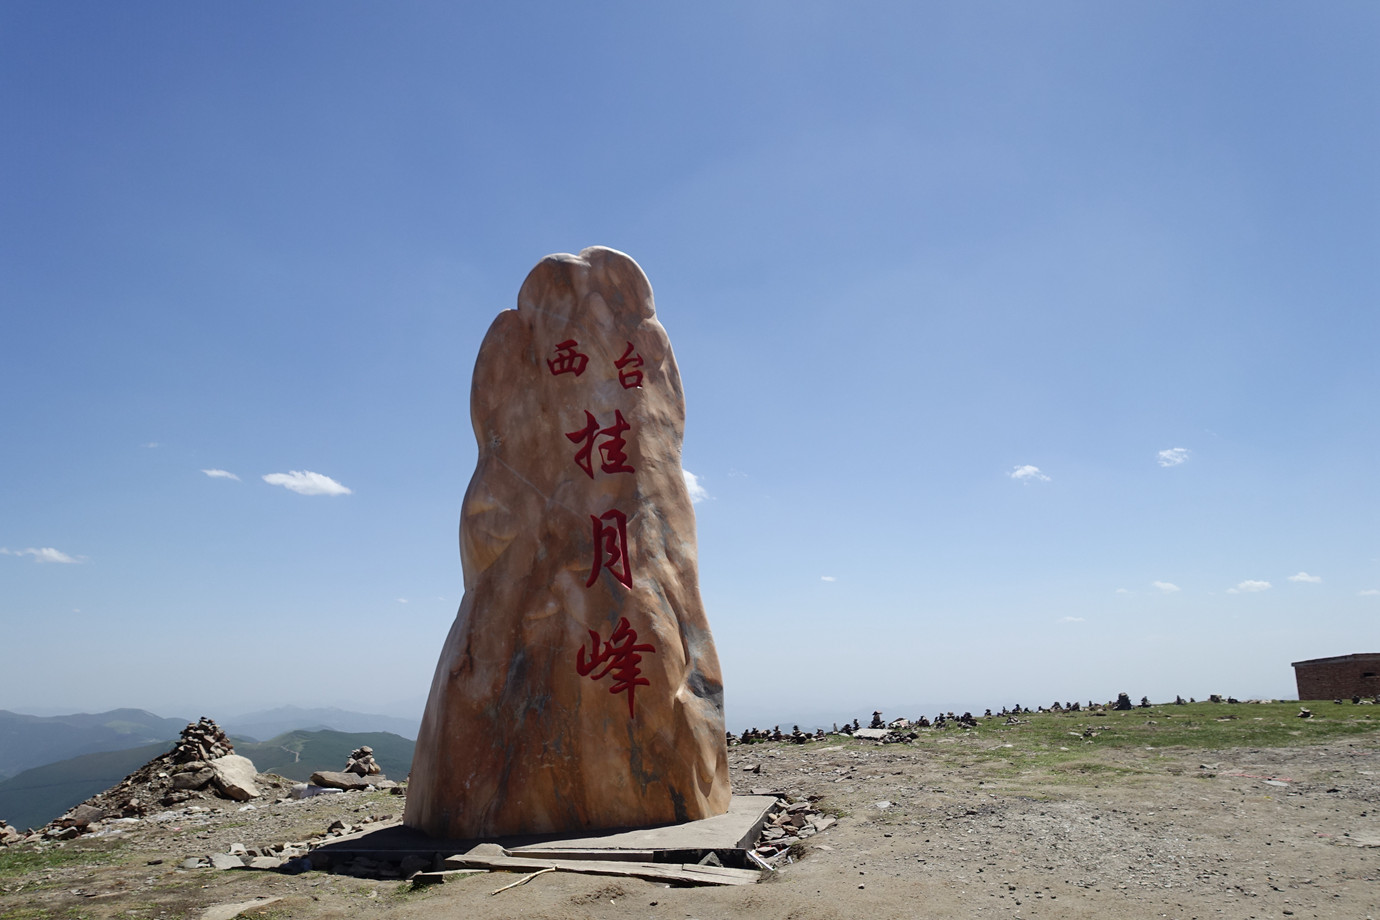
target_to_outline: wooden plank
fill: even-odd
[[[579,873],[641,878],[654,881],[669,881],[687,884],[747,885],[756,883],[760,877],[759,871],[706,866],[695,866],[602,860],[562,860],[474,854],[468,854],[449,857],[444,862],[446,869],[487,869],[491,870],[529,872],[547,868]]]
[[[545,848],[515,847],[506,850],[508,855],[525,858],[542,859],[582,860],[627,861],[650,863],[655,862],[655,851],[650,849],[605,849],[583,848]]]

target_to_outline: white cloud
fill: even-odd
[[[28,548],[20,550],[11,550],[7,548],[0,547],[0,554],[19,557],[30,556],[38,563],[52,563],[75,564],[82,562],[84,557],[73,557],[52,547],[34,548]]]
[[[406,598],[400,598],[402,597],[396,599],[398,604],[406,604],[410,601]]]
[[[825,575],[821,577],[821,581],[828,582],[836,582],[837,578],[835,576]]]
[[[1380,589],[1366,589],[1358,592],[1358,596],[1375,596],[1380,595]]]
[[[1161,592],[1167,594],[1176,593],[1181,590],[1178,586],[1172,583],[1160,581],[1155,581],[1150,584]]]
[[[1031,465],[1022,465],[1014,468],[1012,472],[1008,473],[1009,477],[1019,481],[1033,480],[1046,481],[1050,481],[1050,477],[1040,471],[1038,467]]]
[[[1059,618],[1058,622],[1063,623],[1076,623],[1085,622],[1085,617],[1066,616]]]
[[[1230,594],[1249,593],[1261,592],[1269,589],[1273,586],[1267,581],[1255,580],[1247,580],[1238,584],[1236,587],[1228,589],[1226,593]]]
[[[237,481],[241,480],[236,474],[220,469],[202,469],[201,471],[210,478],[225,478]]]
[[[1322,583],[1322,578],[1318,576],[1314,576],[1302,571],[1295,575],[1288,576],[1288,580],[1292,582],[1309,583]]]
[[[1186,448],[1173,448],[1159,451],[1157,452],[1157,463],[1162,467],[1173,467],[1183,464],[1188,458],[1190,451]]]
[[[700,483],[697,476],[688,470],[682,469],[683,478],[690,498],[693,504],[701,503],[710,497],[707,491]]]
[[[143,447],[147,449],[155,449],[161,447],[161,443],[157,442],[148,442],[141,445]]]
[[[305,495],[328,495],[332,496],[352,494],[352,490],[344,486],[330,477],[310,471],[293,471],[289,473],[275,473],[262,476],[263,481],[273,485],[280,485],[292,491]]]
[[[1128,595],[1132,593],[1128,589],[1122,588],[1117,588],[1114,593],[1120,595]]]

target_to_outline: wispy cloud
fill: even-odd
[[[1022,465],[1014,468],[1011,472],[1007,474],[1010,478],[1020,481],[1050,481],[1051,477],[1041,472],[1038,467],[1031,465]]]
[[[690,498],[693,504],[697,504],[702,502],[709,498],[708,492],[700,483],[697,476],[688,470],[682,469],[683,478]]]
[[[1056,622],[1063,623],[1078,623],[1085,622],[1085,618],[1072,616],[1063,616]]]
[[[1380,589],[1365,589],[1358,592],[1358,596],[1375,596],[1380,595]]]
[[[1160,467],[1172,467],[1180,465],[1187,461],[1190,452],[1188,448],[1174,448],[1158,451],[1157,456],[1157,462]]]
[[[34,548],[28,548],[20,550],[11,550],[0,546],[0,555],[6,555],[18,557],[31,557],[35,562],[44,563],[76,564],[84,561],[84,557],[73,557],[52,547]]]
[[[400,604],[405,604],[409,603],[409,599],[400,597],[396,599],[396,602]]]
[[[328,495],[332,496],[352,494],[352,490],[328,476],[309,471],[294,471],[287,473],[275,473],[262,476],[263,480],[269,484],[282,486],[293,492],[305,495]]]
[[[148,442],[141,445],[143,448],[150,449],[156,449],[162,446],[160,442]]]
[[[1127,589],[1123,588],[1117,588],[1114,593],[1120,595],[1128,595],[1133,593]]]
[[[837,577],[829,575],[824,575],[820,577],[820,581],[829,582],[837,582]]]
[[[1292,582],[1305,583],[1321,583],[1323,579],[1319,576],[1314,576],[1302,571],[1295,575],[1289,576],[1287,580]]]
[[[1181,591],[1180,587],[1172,583],[1161,581],[1155,581],[1151,583],[1153,587],[1166,594],[1176,593]]]
[[[214,469],[202,469],[201,471],[210,478],[222,478],[240,481],[240,477],[235,474],[225,470],[212,468]]]
[[[1272,585],[1268,581],[1256,580],[1246,580],[1227,590],[1227,594],[1256,593],[1271,589]]]

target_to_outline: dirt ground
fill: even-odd
[[[841,820],[801,844],[800,858],[750,887],[682,888],[628,879],[553,873],[495,895],[518,875],[483,874],[428,888],[312,872],[292,877],[271,872],[180,868],[184,858],[303,837],[338,818],[350,823],[402,811],[397,796],[355,793],[188,817],[175,823],[140,824],[115,837],[71,842],[60,861],[0,876],[0,920],[46,917],[117,918],[200,918],[207,907],[276,896],[275,902],[243,911],[242,916],[268,918],[666,918],[671,920],[936,917],[995,918],[1324,918],[1380,920],[1380,737],[1373,733],[1297,747],[1188,750],[1181,748],[1095,748],[1074,762],[1042,760],[1038,753],[976,732],[973,736],[928,736],[913,744],[875,744],[838,738],[806,745],[760,744],[730,748],[735,791],[768,788],[796,798],[809,797]]]

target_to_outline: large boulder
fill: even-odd
[[[260,792],[255,783],[257,772],[251,760],[240,755],[230,754],[210,761],[209,766],[215,773],[213,780],[217,788],[223,795],[238,801],[245,801],[259,796]]]
[[[545,258],[532,270],[519,293],[518,307],[496,317],[479,351],[471,389],[471,418],[478,444],[478,462],[463,503],[460,535],[465,594],[438,663],[416,748],[404,822],[431,834],[456,838],[666,824],[723,814],[730,800],[720,667],[698,590],[694,514],[680,463],[685,411],[678,368],[666,334],[656,317],[650,285],[636,262],[620,252],[598,247]]]

